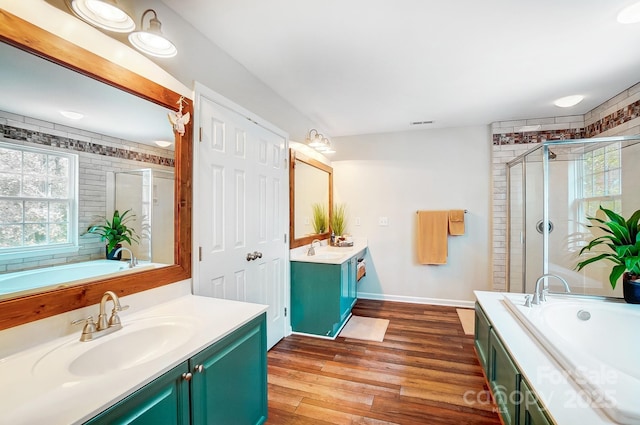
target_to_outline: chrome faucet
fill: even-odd
[[[128,248],[124,247],[120,247],[112,254],[115,258],[120,252],[124,250],[128,252],[129,252],[130,257],[129,258],[129,268],[132,268],[138,264],[137,260],[132,251]]]
[[[113,291],[106,291],[103,295],[100,302],[100,307],[98,319],[98,323],[96,324],[91,316],[85,319],[81,319],[73,321],[72,324],[85,323],[80,339],[81,342],[90,341],[114,332],[122,328],[122,325],[117,312],[125,310],[130,306],[121,306],[118,296]],[[111,316],[107,322],[107,319],[105,310],[106,306],[106,303],[110,298],[114,305]]]
[[[317,242],[320,246],[321,242],[319,239],[314,239],[311,243],[307,253],[307,256],[311,256],[315,255],[314,243]]]
[[[530,304],[538,305],[542,302],[545,302],[548,291],[548,283],[547,279],[552,277],[557,279],[561,281],[564,286],[567,293],[571,292],[568,282],[560,276],[552,274],[544,274],[537,279],[534,290],[533,298],[529,304],[528,300],[526,305],[530,306]],[[544,280],[544,284],[542,286],[540,285]]]

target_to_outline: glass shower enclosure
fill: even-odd
[[[640,207],[640,135],[551,141],[542,142],[522,155],[507,163],[508,198],[507,237],[507,287],[510,292],[532,293],[537,279],[544,274],[550,273],[564,278],[569,284],[573,293],[614,297],[622,297],[622,283],[612,290],[608,277],[613,264],[605,261],[593,263],[579,272],[575,268],[579,260],[578,253],[596,235],[596,230],[588,227],[588,217],[604,218],[598,210],[600,205],[628,217]],[[551,291],[563,292],[561,283],[555,279],[547,279]]]
[[[137,218],[131,224],[139,237],[139,243],[131,245],[132,250],[137,260],[165,264],[174,264],[174,172],[151,169],[140,169],[115,173],[115,208],[121,211],[131,209]]]

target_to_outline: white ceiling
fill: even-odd
[[[620,9],[638,0],[336,0],[311,1],[307,0],[162,0],[169,6],[320,127],[321,131],[333,136],[408,130],[412,121],[433,120],[431,127],[478,125],[504,120],[583,114],[640,80],[640,24],[620,25],[615,18]],[[555,98],[581,93],[586,99],[574,108],[561,109],[551,104]]]

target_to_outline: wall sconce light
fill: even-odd
[[[165,37],[161,31],[161,23],[157,18],[157,13],[152,9],[148,9],[142,14],[140,25],[140,30],[131,33],[128,37],[131,44],[136,48],[144,53],[157,57],[166,58],[174,57],[177,53],[177,49],[174,44]],[[153,17],[149,21],[149,26],[144,31],[144,22],[145,16],[149,13],[153,13]]]
[[[105,30],[122,33],[128,33],[134,30],[136,26],[133,19],[123,6],[118,4],[117,0],[72,0],[67,4],[70,8],[78,17],[92,25]]]
[[[66,0],[67,5],[77,17],[94,26],[107,31],[122,33],[129,33],[128,38],[133,47],[146,54],[162,58],[170,58],[176,56],[177,52],[176,46],[162,34],[161,23],[158,19],[157,14],[154,9],[147,9],[142,15],[140,22],[140,28],[136,31],[136,24],[124,5],[124,1],[112,0]],[[144,25],[145,16],[149,13],[153,14],[146,29]]]
[[[329,139],[325,137],[315,129],[310,129],[306,137],[306,141],[307,145],[324,154],[331,154],[337,152],[331,147],[331,143]]]

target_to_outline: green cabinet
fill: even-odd
[[[192,408],[192,424],[225,424],[236,425],[265,423],[267,414],[267,384],[266,323],[264,317],[254,320],[237,331],[192,357],[190,361],[193,374],[191,392]]]
[[[188,363],[184,362],[153,381],[87,422],[91,425],[120,425],[124,424],[147,425],[157,424],[170,425],[190,425],[189,383],[182,375],[186,377],[189,370]]]
[[[551,425],[552,423],[547,416],[543,408],[540,404],[535,394],[530,388],[527,382],[523,379],[521,379],[521,391],[522,397],[520,411],[520,425]]]
[[[490,324],[484,312],[478,303],[476,301],[475,308],[475,328],[474,332],[475,336],[474,342],[477,354],[481,365],[486,373],[487,369],[488,361],[489,344]]]
[[[293,331],[323,336],[334,337],[348,318],[357,298],[357,284],[356,280],[357,266],[357,260],[355,256],[341,264],[329,264],[291,261],[291,323]]]
[[[536,395],[524,378],[498,336],[487,316],[480,305],[476,302],[475,311],[475,333],[474,342],[479,361],[485,372],[494,400],[497,405],[504,425],[549,425],[553,424],[538,400]]]
[[[264,313],[256,318],[153,381],[92,419],[86,424],[95,425],[101,424],[170,425],[175,424],[186,425],[191,424],[252,425],[265,423],[267,416],[267,374],[266,317]]]
[[[489,367],[487,377],[495,401],[498,406],[501,416],[505,425],[517,425],[519,422],[520,384],[520,374],[500,340],[492,328],[489,335]]]

